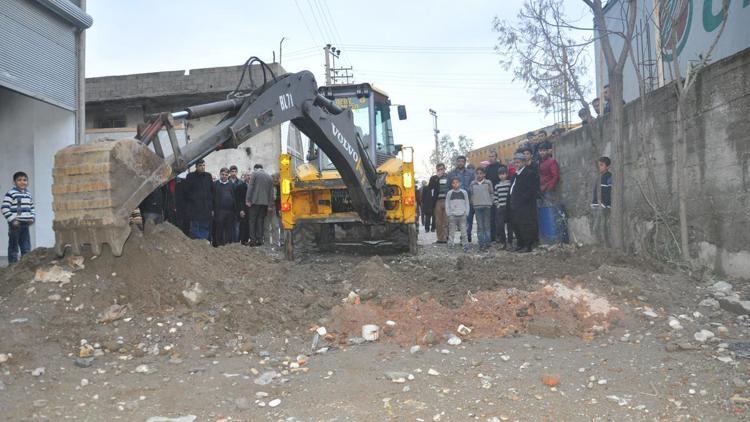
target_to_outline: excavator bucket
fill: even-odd
[[[172,169],[166,162],[146,146],[133,139],[114,140],[104,139],[88,144],[70,146],[56,152],[53,173],[53,208],[55,216],[53,226],[55,233],[55,253],[62,258],[69,244],[75,254],[79,254],[81,245],[89,244],[94,254],[100,255],[103,243],[108,243],[114,256],[120,256],[130,232],[129,218],[132,211],[154,190],[171,178]]]

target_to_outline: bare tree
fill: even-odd
[[[624,199],[625,177],[625,147],[623,86],[624,88],[623,72],[632,43],[635,26],[637,10],[637,0],[624,0],[622,6],[622,12],[624,23],[623,31],[614,31],[610,28],[603,9],[602,0],[582,0],[590,9],[593,15],[598,39],[601,51],[604,57],[607,70],[610,98],[610,118],[614,148],[613,160],[614,164],[612,206],[611,230],[614,246],[619,249],[625,249],[625,203]],[[623,47],[616,55],[611,42],[613,36],[622,38]]]
[[[494,30],[499,34],[495,50],[501,55],[500,64],[507,70],[512,70],[515,79],[523,81],[530,96],[530,101],[547,114],[553,111],[556,104],[579,103],[581,108],[588,108],[586,97],[590,89],[586,82],[588,71],[588,58],[585,50],[593,41],[590,30],[574,27],[564,13],[564,5],[562,0],[526,0],[517,16],[517,26],[495,17],[493,21]]]
[[[440,154],[436,157],[434,149],[430,157],[430,163],[433,167],[439,163],[443,163],[450,167],[455,161],[458,156],[465,155],[473,149],[474,140],[464,135],[459,135],[457,141],[454,141],[450,135],[447,134],[442,136],[439,140]]]
[[[689,248],[689,236],[687,218],[687,190],[689,185],[687,177],[687,157],[688,153],[686,131],[686,114],[688,95],[695,84],[698,74],[710,63],[713,52],[726,26],[728,14],[729,0],[722,0],[722,20],[715,38],[707,51],[689,63],[684,77],[682,76],[679,61],[679,55],[677,47],[677,30],[672,30],[670,34],[672,49],[672,70],[675,78],[674,83],[677,99],[676,117],[677,129],[675,156],[675,168],[677,183],[677,187],[680,240],[680,247],[683,261],[687,262],[691,260]],[[669,21],[674,29],[678,17],[673,14],[669,16]]]

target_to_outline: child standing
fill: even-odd
[[[502,165],[498,172],[499,182],[495,185],[494,200],[494,204],[496,208],[496,232],[502,249],[510,249],[512,244],[513,238],[512,230],[510,226],[510,222],[507,204],[511,183],[508,177],[508,168]]]
[[[31,248],[29,226],[35,222],[35,213],[33,201],[31,194],[28,190],[28,177],[26,173],[22,172],[16,172],[13,176],[14,186],[5,195],[0,210],[8,222],[8,233],[9,237],[8,246],[8,260],[9,264],[17,262],[19,249],[21,257],[29,252]]]
[[[604,156],[599,158],[597,162],[599,174],[594,185],[591,207],[592,210],[591,229],[599,242],[607,247],[610,247],[609,230],[609,217],[611,206],[612,180],[612,174],[608,171],[612,161],[608,157]]]
[[[468,193],[463,189],[460,188],[460,182],[459,178],[455,177],[451,180],[451,189],[446,194],[445,202],[446,212],[448,219],[448,237],[449,247],[453,246],[455,242],[455,231],[458,230],[460,232],[461,242],[464,251],[468,252],[467,227],[467,217],[470,206]]]
[[[475,178],[469,186],[471,200],[471,204],[474,208],[477,222],[477,234],[479,243],[480,251],[486,251],[489,247],[491,240],[491,218],[490,214],[493,201],[493,186],[491,181],[485,178],[485,171],[482,167],[475,169]]]

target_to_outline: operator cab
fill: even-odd
[[[368,83],[343,85],[323,86],[318,89],[320,94],[333,101],[340,107],[344,109],[351,109],[354,124],[360,129],[362,142],[370,160],[378,166],[397,154],[400,150],[394,142],[390,112],[391,102],[385,92]],[[336,170],[326,155],[319,151],[318,158],[318,165],[320,170]],[[402,120],[406,118],[405,106],[398,105],[399,118]]]

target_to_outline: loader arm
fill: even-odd
[[[130,232],[128,221],[130,211],[155,189],[218,148],[236,147],[265,130],[285,122],[291,122],[325,152],[337,169],[348,189],[352,204],[365,223],[381,223],[385,217],[382,195],[385,175],[378,173],[362,143],[359,129],[354,125],[351,110],[343,110],[317,92],[317,85],[311,72],[303,71],[284,75],[241,97],[190,107],[176,113],[163,113],[138,135],[139,140],[99,141],[90,144],[67,147],[56,154],[53,187],[55,219],[53,226],[56,236],[55,252],[60,256],[64,255],[67,245],[72,246],[74,253],[80,253],[80,244],[90,244],[95,255],[101,253],[101,244],[108,243],[114,255],[119,256]],[[172,125],[174,117],[190,119],[227,112],[219,123],[197,139],[182,147],[177,144]],[[174,153],[165,159],[157,134],[163,126],[167,129]],[[154,152],[147,146],[153,142]]]

